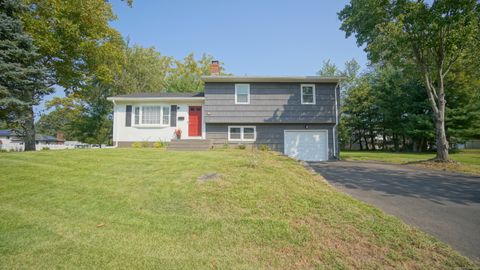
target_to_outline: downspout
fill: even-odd
[[[113,131],[113,136],[112,136],[115,143],[114,142],[114,147],[117,148],[118,148],[118,140],[116,138],[116,122],[115,117],[116,119],[115,113],[115,109],[116,105],[115,100],[112,100],[114,106],[113,111],[113,128],[112,133]]]
[[[334,156],[338,161],[339,157],[338,155],[337,157],[337,140],[336,133],[339,120],[338,104],[337,95],[337,91],[339,88],[340,82],[337,82],[337,84],[335,88],[335,124],[333,128],[333,140]]]

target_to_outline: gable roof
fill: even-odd
[[[253,82],[279,82],[302,83],[337,83],[345,77],[334,76],[336,77],[312,76],[202,76],[202,80],[205,82],[246,82],[244,83]]]
[[[0,130],[0,136],[11,136],[12,134],[12,130],[8,129],[3,129],[5,130]]]
[[[35,140],[38,141],[50,141],[61,142],[65,140],[58,139],[54,136],[39,134],[35,134]],[[14,130],[8,129],[3,129],[5,130],[0,130],[0,136],[18,136],[18,135]],[[19,137],[18,139],[14,139],[17,140],[21,140]]]

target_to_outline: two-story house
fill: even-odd
[[[113,138],[115,145],[119,147],[129,147],[135,142],[148,142],[182,140],[206,140],[216,147],[227,144],[234,145],[242,144],[256,146],[264,144],[272,149],[301,160],[316,161],[336,159],[339,154],[337,125],[339,116],[339,77],[299,76],[221,76],[212,72],[212,76],[204,76],[205,88],[203,93],[143,93],[110,97],[114,103]],[[213,61],[212,71],[218,70],[218,62]]]

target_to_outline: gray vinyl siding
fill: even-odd
[[[263,124],[241,123],[230,124],[222,123],[206,123],[206,138],[212,140],[213,145],[217,147],[224,145],[226,143],[233,146],[240,144],[252,144],[256,146],[263,144],[267,144],[272,150],[284,153],[284,130],[307,130],[304,124],[269,124],[267,123]],[[256,141],[252,142],[228,142],[228,126],[232,125],[239,126],[256,126]],[[334,152],[334,139],[333,132],[334,124],[308,124],[308,130],[328,130],[328,137],[329,159],[335,159],[335,156],[338,156],[338,143],[336,149],[336,155]]]
[[[235,104],[235,83],[205,83],[205,122],[208,123],[335,123],[336,119],[335,106],[335,94],[336,84],[330,83],[320,83],[315,84],[315,94],[316,104],[312,105],[308,104],[301,104],[301,98],[300,83],[250,83],[250,104]]]

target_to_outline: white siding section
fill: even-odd
[[[117,101],[114,106],[113,129],[113,140],[116,142],[143,142],[170,141],[176,137],[174,133],[177,128],[182,129],[182,139],[205,138],[205,125],[204,118],[203,101],[179,102],[174,101],[170,102],[154,102],[148,103],[122,102]],[[132,116],[132,127],[126,127],[126,105],[138,106],[147,105],[167,105],[165,106],[177,105],[177,123],[176,127],[135,127],[133,113]],[[188,137],[188,123],[189,119],[188,114],[188,106],[202,106],[202,137]],[[183,116],[184,120],[180,120]]]

